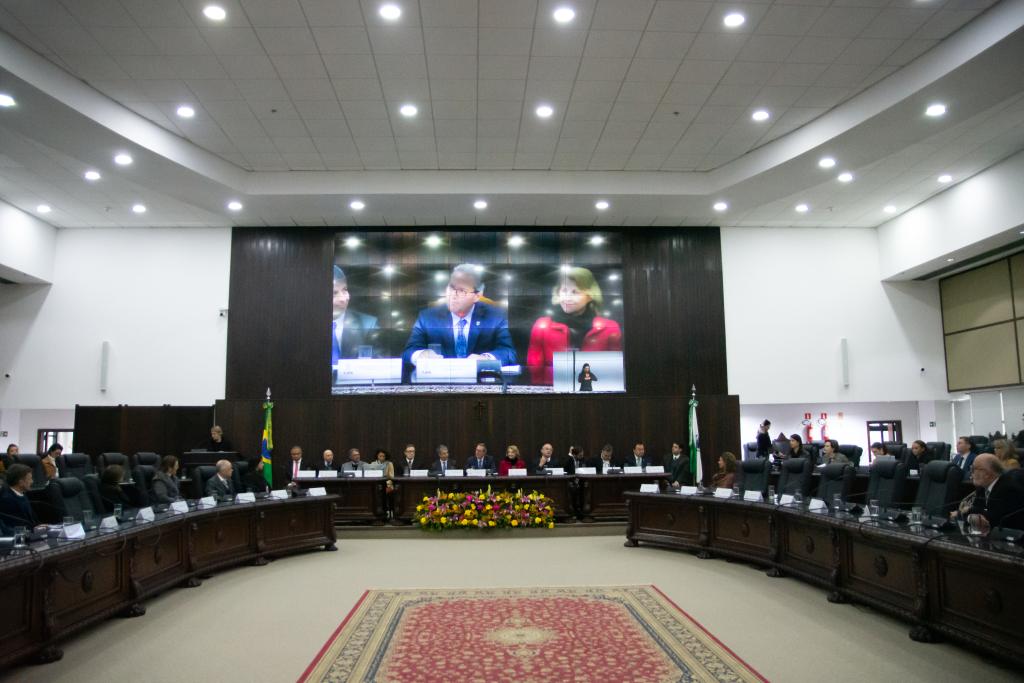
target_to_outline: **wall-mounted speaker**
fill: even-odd
[[[101,347],[100,370],[100,392],[106,392],[108,388],[108,379],[109,363],[110,345],[109,341],[103,341]]]
[[[849,387],[850,382],[849,375],[849,351],[847,338],[841,338],[840,342],[841,348],[841,364],[842,382],[844,387]]]

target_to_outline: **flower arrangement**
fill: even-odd
[[[416,507],[416,518],[421,529],[441,531],[447,529],[469,528],[478,529],[505,528],[554,528],[554,507],[551,499],[535,491],[525,495],[522,490],[493,492],[489,485],[486,491],[464,492],[443,492],[439,490],[435,496],[425,496],[421,504]]]

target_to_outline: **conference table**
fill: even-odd
[[[89,625],[117,615],[131,617],[144,615],[143,601],[176,586],[194,587],[216,571],[246,563],[265,565],[269,558],[317,548],[334,551],[336,539],[333,515],[336,496],[309,496],[282,500],[263,499],[253,503],[224,503],[179,514],[159,513],[152,522],[127,522],[110,531],[89,531],[82,540],[43,539],[0,558],[0,667],[31,658],[38,662],[52,662],[63,657],[57,643]]]
[[[828,601],[864,603],[911,624],[910,638],[929,643],[944,637],[1024,667],[1024,641],[1019,618],[1024,612],[1024,546],[1010,540],[1023,532],[1011,532],[1009,538],[963,535],[959,530],[941,531],[925,527],[831,512],[811,512],[802,506],[784,506],[699,495],[625,493],[629,514],[625,545],[634,547],[641,543],[695,552],[701,558],[721,556],[767,567],[769,576],[789,575],[828,590]]]

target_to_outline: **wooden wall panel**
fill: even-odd
[[[149,451],[161,454],[178,454],[209,441],[209,427],[213,424],[213,406],[123,406],[76,406],[75,419],[75,450],[95,457],[104,452],[119,452],[130,455],[142,451]]]

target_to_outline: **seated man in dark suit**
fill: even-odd
[[[564,469],[567,474],[575,474],[577,468],[581,467],[596,466],[591,460],[587,460],[584,456],[584,452],[582,448],[577,446],[570,446],[568,455],[564,461]]]
[[[613,458],[613,448],[610,444],[606,444],[602,449],[599,458],[595,464],[598,474],[605,474],[611,469],[621,469],[621,465]]]
[[[17,527],[33,528],[39,524],[32,508],[26,493],[33,486],[33,473],[30,467],[20,464],[12,464],[5,472],[7,486],[0,490],[0,519],[10,531]]]
[[[561,460],[555,454],[553,445],[550,443],[544,443],[541,447],[537,459],[531,465],[530,469],[541,474],[546,469],[563,467]]]
[[[1001,526],[1017,529],[1024,529],[1024,490],[1012,477],[1006,476],[1003,465],[994,454],[981,453],[974,458],[972,469],[972,482],[977,488],[968,520],[979,524],[984,531]]]
[[[416,449],[415,445],[410,443],[405,445],[403,451],[403,455],[399,460],[395,462],[395,475],[398,477],[406,477],[411,476],[411,470],[416,469],[423,469],[416,460]]]
[[[283,486],[292,482],[299,477],[299,471],[307,471],[313,468],[308,467],[303,460],[303,452],[301,447],[296,445],[290,448],[289,459],[285,465],[279,466],[275,477],[278,481],[278,486]]]
[[[437,447],[437,454],[438,458],[430,465],[429,472],[432,474],[441,473],[443,475],[450,469],[457,469],[456,464],[449,459],[449,450],[446,445],[442,444]]]
[[[493,457],[489,455],[485,444],[483,442],[476,444],[474,454],[468,461],[466,465],[466,469],[481,469],[491,471],[495,469]]]
[[[230,461],[221,459],[216,464],[217,470],[216,474],[207,481],[205,487],[205,494],[217,498],[230,498],[236,495],[232,481],[233,467]]]
[[[336,461],[332,450],[328,449],[323,451],[322,457],[316,464],[315,468],[317,472],[324,471],[334,471],[336,472],[340,470],[340,464]]]
[[[684,453],[680,443],[674,441],[671,446],[671,457],[668,462],[668,470],[670,474],[670,482],[673,488],[678,490],[682,486],[689,486],[693,485],[693,473],[691,472],[689,455]]]
[[[422,310],[415,322],[403,353],[403,381],[408,382],[414,368],[421,359],[436,358],[468,358],[497,359],[503,366],[516,364],[516,356],[505,313],[498,307],[480,301],[484,286],[482,282],[480,267],[461,263],[453,269],[446,290],[446,304]],[[437,345],[441,350],[440,354],[430,349],[430,345]]]
[[[345,473],[363,471],[366,467],[366,463],[361,461],[361,453],[358,448],[350,448],[348,451],[348,461],[343,464],[340,469],[340,472]]]
[[[646,455],[645,450],[645,445],[641,442],[637,442],[634,447],[633,452],[630,457],[626,458],[625,466],[635,466],[646,467],[649,465],[654,465],[655,463],[653,458]]]

